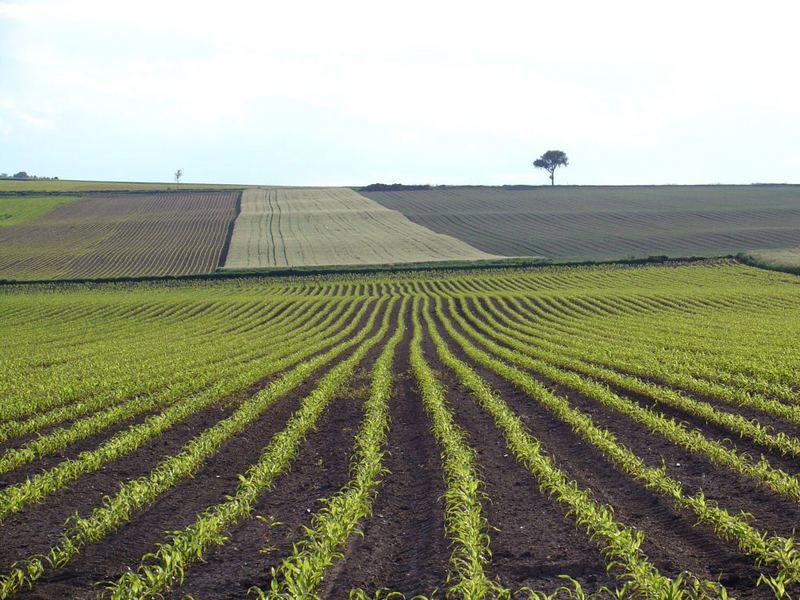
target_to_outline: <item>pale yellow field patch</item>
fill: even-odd
[[[453,237],[437,233],[414,223],[397,211],[388,209],[348,188],[275,188],[269,189],[248,189],[243,192],[240,215],[236,219],[224,268],[243,268],[375,264],[436,261],[466,261],[499,258],[483,252]]]
[[[757,260],[769,265],[780,267],[800,267],[800,248],[785,248],[781,249],[755,250],[747,253]]]

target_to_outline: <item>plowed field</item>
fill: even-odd
[[[800,247],[800,185],[764,186],[721,186],[634,186],[616,187],[594,186],[542,188],[500,187],[441,187],[418,191],[362,192],[389,209],[398,210],[411,220],[436,232],[453,236],[485,252],[508,256],[540,255],[556,261],[607,260],[656,255],[681,256],[719,256],[759,249]]]
[[[662,266],[522,269],[179,283],[6,286],[0,289],[0,470],[0,597],[39,598],[342,598],[397,594],[458,598],[533,597],[578,590],[605,598],[774,598],[772,589],[784,584],[794,598],[800,591],[800,558],[793,533],[800,519],[800,282],[794,275],[762,271],[726,260]]]
[[[0,228],[0,279],[22,280],[124,277],[210,273],[219,266],[235,214],[240,192],[192,192],[92,195],[64,204],[37,218],[20,224]]]

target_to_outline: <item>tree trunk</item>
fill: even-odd
[[[552,172],[550,173],[551,185],[554,186],[554,172]]]

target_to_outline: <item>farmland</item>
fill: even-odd
[[[448,186],[415,191],[361,192],[388,208],[400,211],[411,220],[435,231],[456,237],[485,252],[508,256],[540,255],[555,261],[608,260],[654,255],[683,256],[719,256],[759,249],[800,248],[800,185],[721,186],[636,186],[614,187],[597,186],[563,187],[470,187]]]
[[[759,264],[795,265],[800,241],[800,185],[744,186],[557,187],[553,188],[445,186],[425,189],[358,193],[345,187],[239,187],[132,183],[28,180],[0,180],[0,280],[94,279],[192,275],[242,271],[341,270],[367,271],[386,268],[484,265],[616,260],[664,255],[671,257],[749,255]]]
[[[405,263],[431,261],[465,261],[496,258],[452,237],[435,233],[410,221],[397,211],[389,210],[347,188],[285,188],[246,190],[243,195],[240,215],[236,219],[225,267],[234,269],[271,267]]]
[[[37,196],[9,197],[0,199],[0,227],[15,225],[26,222],[48,213],[58,206],[65,204],[78,199],[78,196],[50,196]]]
[[[0,597],[39,598],[221,598],[374,597],[377,591],[452,598],[537,597],[563,587],[593,593],[609,587],[625,597],[773,598],[784,585],[795,598],[800,590],[800,557],[793,532],[800,517],[800,314],[800,287],[796,275],[764,271],[723,259],[685,264],[521,269],[168,282],[6,285],[0,288],[0,384],[4,401],[0,407]]]
[[[0,278],[17,280],[95,278],[211,273],[220,265],[241,192],[217,191],[122,194],[92,194],[58,205],[69,197],[52,196],[54,209],[34,218],[0,228]],[[18,205],[32,198],[1,198],[0,202]]]

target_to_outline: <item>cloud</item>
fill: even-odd
[[[769,0],[757,8],[737,2],[677,2],[660,4],[615,0],[603,3],[572,0],[550,4],[505,0],[492,3],[410,0],[401,6],[363,1],[285,3],[219,2],[165,2],[110,3],[94,0],[32,1],[0,3],[0,56],[3,60],[4,94],[25,110],[5,124],[17,131],[47,131],[53,140],[76,123],[129,138],[148,133],[156,146],[177,135],[228,141],[231,147],[259,148],[264,144],[285,144],[289,135],[326,145],[318,154],[329,157],[338,148],[393,143],[414,157],[414,146],[427,145],[426,160],[446,167],[445,155],[467,159],[471,149],[491,144],[500,152],[528,146],[607,147],[607,151],[656,152],[659,146],[689,143],[712,122],[717,131],[735,127],[745,115],[768,114],[787,123],[783,135],[800,119],[800,85],[794,76],[794,25],[800,16],[800,4]],[[347,123],[346,139],[335,122]]]
[[[18,112],[15,117],[26,126],[38,129],[44,129],[52,127],[52,120],[24,112]]]

